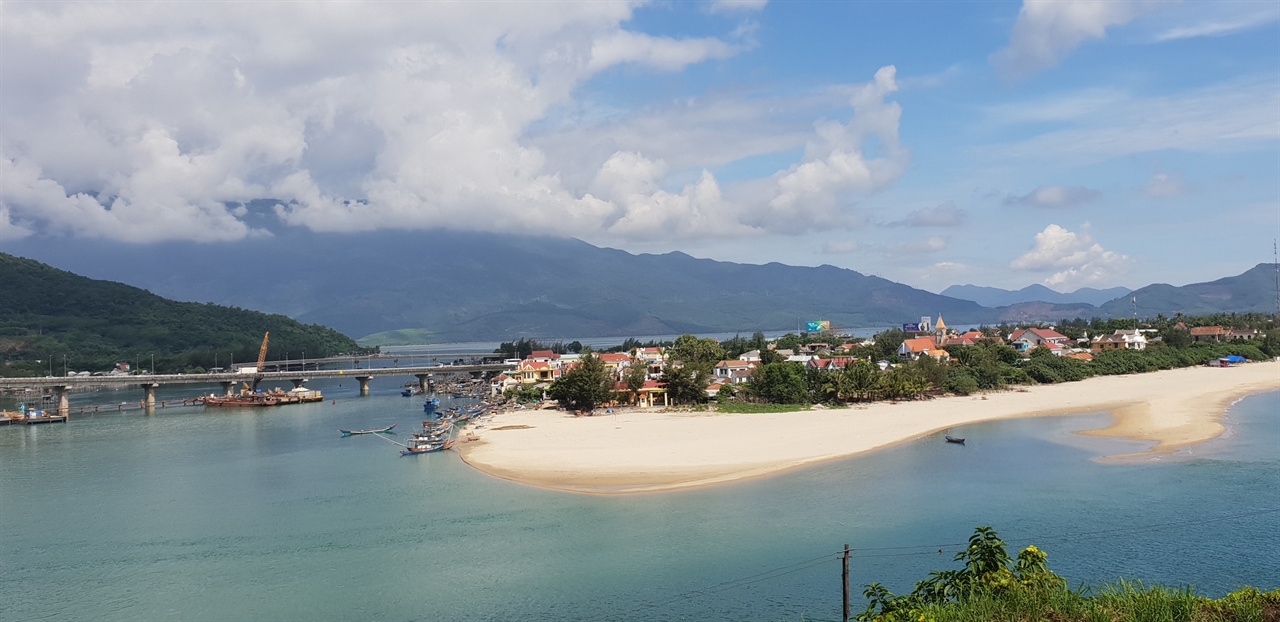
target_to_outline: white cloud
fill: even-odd
[[[0,196],[7,235],[42,229],[127,241],[236,239],[266,233],[247,224],[243,202],[276,198],[275,218],[286,225],[329,231],[446,227],[568,235],[613,241],[687,237],[736,237],[849,225],[848,198],[884,189],[902,173],[908,155],[898,141],[899,106],[885,98],[897,89],[892,66],[882,69],[871,83],[848,88],[852,120],[813,124],[812,119],[832,109],[833,92],[769,100],[694,99],[658,113],[621,111],[624,122],[599,124],[590,132],[554,128],[554,115],[579,109],[578,94],[594,75],[619,63],[666,72],[738,54],[751,30],[739,24],[725,37],[678,39],[627,31],[634,3],[505,3],[501,12],[484,3],[182,3],[0,4],[0,152],[7,174]],[[790,152],[807,142],[804,158],[776,174],[722,184],[709,170],[739,158]],[[759,10],[763,3],[745,3],[736,9]]]
[[[963,225],[968,217],[965,210],[958,208],[953,201],[947,201],[936,206],[917,209],[910,212],[901,220],[890,222],[886,226],[929,227],[951,227]]]
[[[1280,106],[1280,83],[1274,75],[1259,75],[1221,82],[1199,89],[1171,95],[1143,96],[1117,91],[1090,91],[1084,94],[1059,94],[1052,98],[1005,105],[989,110],[986,123],[991,124],[993,132],[1009,128],[1001,126],[1008,120],[1019,122],[1036,119],[1046,106],[1054,106],[1058,129],[1033,135],[1028,139],[983,147],[986,158],[1002,162],[1026,160],[1051,160],[1055,167],[1077,167],[1128,155],[1161,151],[1232,153],[1256,150],[1280,139],[1280,121],[1275,112]],[[1061,105],[1065,102],[1087,102],[1080,105]]]
[[[895,102],[887,102],[884,97],[897,90],[894,66],[887,66],[878,70],[872,83],[858,87],[851,99],[854,115],[850,123],[827,122],[816,125],[818,140],[809,142],[803,161],[774,176],[777,192],[747,223],[777,230],[800,231],[818,227],[848,225],[840,202],[841,196],[850,193],[872,193],[888,187],[904,172],[909,154],[900,144],[898,132],[902,108]],[[868,158],[864,151],[866,141],[874,139],[883,153],[880,157]]]
[[[1280,20],[1280,9],[1273,4],[1246,2],[1247,11],[1236,15],[1222,15],[1223,9],[1239,3],[1216,3],[1210,7],[1212,14],[1202,16],[1195,24],[1171,27],[1154,36],[1154,42],[1161,42],[1203,37],[1223,36],[1252,29]]]
[[[712,0],[708,9],[713,13],[752,12],[763,10],[768,3],[768,0]]]
[[[664,191],[658,186],[666,174],[665,163],[645,159],[641,154],[618,152],[605,163],[592,186],[593,194],[587,196],[602,199],[615,208],[608,217],[607,232],[621,237],[639,239],[664,239],[751,235],[753,231],[737,223],[723,201],[719,186],[711,174],[704,171],[696,182],[685,187],[678,193]]]
[[[59,183],[44,176],[32,165],[0,157],[0,207],[10,230],[6,235],[30,233],[32,227],[12,224],[15,214],[31,223],[42,223],[52,230],[65,231],[81,237],[98,237],[138,243],[173,240],[220,241],[239,239],[251,234],[251,229],[233,216],[225,206],[215,200],[203,198],[192,202],[184,198],[185,183],[201,175],[201,164],[173,153],[171,140],[154,132],[144,136],[137,149],[151,151],[147,165],[125,183],[113,188],[114,194],[102,203],[88,194],[67,192]]]
[[[32,229],[13,221],[9,208],[0,202],[0,242],[18,240],[29,236],[33,233]]]
[[[1144,188],[1144,194],[1151,198],[1169,198],[1186,194],[1191,191],[1180,173],[1170,175],[1163,173],[1156,173]]]
[[[1012,261],[1009,266],[1014,270],[1044,272],[1055,271],[1042,281],[1045,285],[1073,289],[1089,285],[1110,283],[1129,266],[1130,261],[1128,256],[1104,249],[1092,239],[1089,226],[1086,222],[1078,234],[1052,223],[1035,236],[1032,249]]]
[[[1090,0],[1024,0],[1007,47],[993,55],[992,60],[1005,77],[1019,78],[1056,65],[1064,56],[1086,40],[1104,38],[1108,28],[1125,24],[1141,15],[1169,4],[1167,0],[1100,1]]]
[[[666,71],[676,71],[690,65],[710,59],[725,58],[738,52],[738,47],[716,39],[691,39],[677,40],[664,37],[656,37],[625,31],[618,31],[594,42],[588,70],[594,72],[618,64],[631,62],[643,64]]]
[[[1004,205],[1016,205],[1049,208],[1055,208],[1072,207],[1097,200],[1102,196],[1101,192],[1093,189],[1077,186],[1050,185],[1039,187],[1024,196],[1008,196],[1004,201]]]

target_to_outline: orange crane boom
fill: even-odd
[[[257,372],[262,373],[268,349],[269,335],[269,331],[264,333],[264,338],[262,343],[257,361]]]

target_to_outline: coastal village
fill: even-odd
[[[950,349],[997,344],[1007,345],[1026,359],[1038,348],[1055,357],[1090,362],[1099,353],[1117,350],[1142,351],[1162,339],[1155,328],[1114,329],[1110,332],[1071,338],[1050,327],[1011,328],[1007,333],[998,328],[954,330],[939,313],[937,320],[923,316],[918,323],[903,324],[903,338],[895,356],[874,360],[865,353],[874,343],[873,339],[854,340],[832,343],[828,340],[808,342],[795,348],[777,348],[777,341],[767,344],[768,355],[757,349],[715,362],[705,393],[706,399],[716,399],[723,391],[748,384],[762,366],[764,359],[797,363],[808,370],[839,371],[860,360],[867,360],[883,372],[926,356],[944,365],[952,360]],[[673,405],[662,377],[670,361],[669,348],[661,346],[636,347],[629,352],[605,352],[597,354],[607,372],[617,398],[612,404],[627,404],[643,408],[662,407]],[[542,349],[533,351],[525,358],[511,361],[517,368],[492,378],[489,389],[490,397],[498,399],[532,389],[545,390],[577,367],[583,354]],[[1173,327],[1189,334],[1192,343],[1249,342],[1263,336],[1260,330],[1231,328],[1218,325],[1191,327],[1179,322]],[[637,387],[628,386],[627,376],[636,365],[644,368],[644,383]],[[1237,356],[1223,356],[1206,363],[1213,366],[1226,366],[1245,360]],[[828,322],[814,322],[811,327],[828,329]],[[828,337],[829,332],[812,333],[812,337]]]

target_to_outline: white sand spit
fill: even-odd
[[[977,395],[895,403],[878,403],[835,409],[773,414],[730,414],[622,409],[612,416],[575,417],[559,410],[521,411],[497,415],[486,428],[475,431],[476,440],[458,444],[465,462],[491,475],[542,487],[578,492],[605,493],[651,492],[733,481],[869,451],[959,425],[997,419],[1110,411],[1115,424],[1086,434],[1156,442],[1149,452],[1166,453],[1219,436],[1223,431],[1222,416],[1228,405],[1246,394],[1280,389],[1280,363],[1262,362],[1227,368],[1198,367],[1143,374],[1094,378],[1079,382],[1029,387]]]

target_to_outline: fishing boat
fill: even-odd
[[[424,412],[427,414],[435,414],[436,408],[440,405],[438,399],[432,398],[427,398],[424,403]]]
[[[353,430],[339,429],[343,436],[383,433],[389,433],[398,425],[394,423],[383,428],[373,429]]]
[[[963,445],[965,443],[965,439],[961,437],[954,437],[949,435],[945,435],[946,442],[951,443],[959,444]]]
[[[203,402],[206,406],[225,407],[260,407],[275,406],[281,403],[280,399],[274,396],[260,393],[247,393],[245,394],[219,397],[211,395],[203,398]]]
[[[451,439],[443,442],[427,443],[412,443],[400,451],[401,456],[405,456],[436,452],[450,449],[453,445],[455,441]]]

